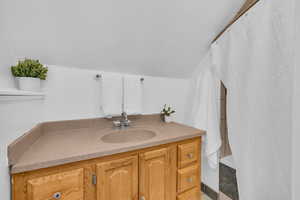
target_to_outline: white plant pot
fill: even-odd
[[[40,92],[41,88],[41,82],[39,78],[23,77],[16,77],[17,81],[18,89],[26,91],[39,92]]]
[[[172,122],[172,116],[166,116],[165,114],[164,119],[164,120],[167,124],[168,123]]]

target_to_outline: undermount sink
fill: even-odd
[[[156,136],[156,134],[154,131],[142,129],[132,129],[128,128],[130,129],[121,129],[113,131],[105,135],[101,138],[102,141],[106,143],[122,143],[135,142],[139,142],[143,141],[148,140]]]

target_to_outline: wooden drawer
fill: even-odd
[[[84,200],[84,169],[78,169],[74,170],[60,173],[42,177],[32,179],[28,180],[27,185],[27,200],[57,200],[55,199],[62,200]]]
[[[198,165],[194,165],[183,169],[178,170],[178,185],[177,189],[178,193],[180,193],[187,190],[200,185],[200,176],[199,167]]]
[[[178,167],[181,168],[182,168],[189,165],[190,164],[198,161],[200,153],[199,142],[198,140],[195,141],[183,144],[178,145]]]
[[[200,193],[201,195],[200,189],[201,188],[197,187],[196,188],[189,190],[179,195],[178,194],[177,200],[201,200],[201,198]]]

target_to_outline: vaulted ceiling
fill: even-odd
[[[12,53],[17,57],[31,57],[41,59],[44,63],[94,69],[158,76],[180,77],[184,78],[190,76],[206,52],[210,43],[213,39],[232,18],[243,4],[244,0],[108,0],[28,0],[24,1],[16,0],[1,0],[1,31]]]

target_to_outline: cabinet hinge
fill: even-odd
[[[92,175],[92,184],[95,185],[97,184],[97,176],[96,175]]]

